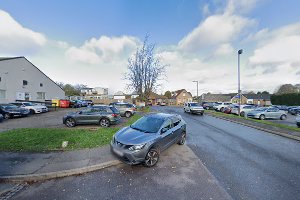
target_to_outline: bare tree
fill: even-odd
[[[151,93],[156,89],[159,84],[158,83],[162,76],[165,76],[165,69],[167,65],[162,64],[160,60],[154,53],[155,45],[153,44],[148,44],[148,36],[146,36],[142,46],[143,47],[137,48],[136,52],[133,57],[128,59],[128,72],[125,76],[125,79],[129,81],[128,88],[135,90],[139,95],[141,100],[146,101]]]

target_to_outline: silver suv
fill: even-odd
[[[135,114],[136,110],[135,106],[132,104],[127,103],[115,102],[116,103],[111,103],[110,106],[113,106],[119,110],[121,116],[128,118],[129,118],[133,115]]]

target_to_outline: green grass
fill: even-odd
[[[109,128],[100,128],[96,130],[83,129],[57,128],[25,128],[12,130],[0,133],[0,151],[42,151],[61,150],[61,146],[63,141],[68,141],[68,146],[64,150],[71,150],[87,148],[94,148],[103,146],[110,143],[112,136],[121,128],[111,127]],[[125,127],[129,125],[141,117],[140,115],[134,115],[125,123]]]
[[[293,131],[295,131],[300,132],[300,130],[299,128],[287,125],[275,123],[270,121],[265,120],[261,120],[249,118],[242,117],[235,115],[231,114],[227,114],[213,111],[209,110],[210,111],[204,111],[210,113],[213,115],[220,116],[228,118],[237,118],[245,120],[252,121],[259,123],[268,125],[280,128],[287,129]]]

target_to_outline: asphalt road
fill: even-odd
[[[169,107],[153,107],[153,109],[164,112],[181,114],[188,125],[187,129],[189,136],[187,140],[188,145],[206,166],[211,173],[217,178],[223,188],[224,187],[233,199],[268,199],[272,200],[281,199],[285,200],[290,199],[300,199],[300,143],[296,141],[233,123],[209,116],[191,115],[183,112],[183,108]]]

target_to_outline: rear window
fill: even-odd
[[[116,108],[112,106],[111,108],[110,106],[111,111],[114,113],[119,113],[118,109],[116,109]]]

